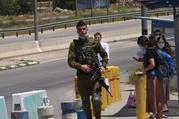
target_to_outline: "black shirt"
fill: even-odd
[[[146,54],[144,56],[144,63],[143,61],[144,69],[146,67],[150,64],[149,59],[154,58],[155,64],[154,70],[155,69],[156,69],[158,64],[157,57],[157,53],[155,48],[151,47],[150,47],[146,49]],[[152,69],[147,72],[148,73],[149,73],[154,69]]]

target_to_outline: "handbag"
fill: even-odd
[[[136,106],[136,96],[135,91],[130,91],[127,102],[127,107],[130,108],[135,108]]]

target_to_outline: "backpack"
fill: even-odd
[[[161,50],[158,49],[156,50],[158,63],[157,70],[157,76],[160,78],[169,77],[173,76],[176,72],[176,61],[172,56],[165,52]]]

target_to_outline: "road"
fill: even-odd
[[[89,26],[89,32],[88,32],[90,36],[94,36],[92,35],[96,32],[100,32],[102,33],[104,38],[118,37],[117,38],[117,39],[121,39],[123,38],[118,36],[128,36],[136,34],[141,34],[141,20],[128,20],[126,21],[119,21],[112,23],[94,24]],[[60,40],[63,42],[67,42],[71,40],[77,36],[75,27],[70,27],[66,29],[58,29],[53,32],[52,30],[48,31],[45,31],[43,34],[39,33],[39,39],[42,43],[45,39],[47,41],[51,41]],[[14,36],[6,37],[4,38],[0,37],[0,45],[13,43],[24,42],[29,42],[34,41],[34,34],[30,35],[19,35],[19,37]],[[172,16],[162,16],[159,18],[172,19]],[[151,30],[151,23],[149,20],[148,24],[149,34]]]
[[[104,37],[108,37],[122,35],[126,35],[134,33],[140,33],[141,30],[140,25],[140,20],[131,20],[127,21],[118,22],[110,23],[105,23],[101,25],[102,24],[97,24],[89,26],[89,32],[88,32],[90,36],[93,36],[94,33],[98,31],[102,33]],[[60,29],[53,31],[47,31],[43,33],[44,34],[39,33],[39,39],[43,41],[44,40],[53,40],[57,39],[59,40],[63,39],[67,40],[67,39],[71,40],[71,38],[73,38],[77,37],[76,29],[75,27],[71,27],[71,28],[64,29]],[[21,42],[27,42],[32,41],[34,40],[34,36],[32,34],[31,36],[27,35],[22,35],[18,37],[12,36],[10,37],[0,38],[0,44],[14,43]]]
[[[73,78],[75,75],[75,70],[69,68],[66,61],[66,57],[62,57],[58,60],[54,61],[50,58],[51,61],[34,66],[19,68],[20,69],[9,70],[1,72],[0,73],[1,80],[0,81],[0,95],[1,95],[5,96],[7,103],[8,111],[10,114],[11,110],[11,94],[16,93],[28,91],[40,89],[44,89],[47,90],[49,97],[50,95],[50,100],[53,105],[55,109],[55,118],[58,119],[61,117],[60,102],[64,101],[65,100],[70,100],[74,99],[74,91]],[[109,65],[115,65],[120,67],[121,71],[121,75],[128,70],[132,70],[132,68],[136,65],[132,59],[132,56],[134,56],[136,51],[136,41],[132,40],[133,41],[122,41],[110,44],[111,50],[111,59]]]

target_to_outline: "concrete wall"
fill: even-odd
[[[7,109],[4,96],[0,96],[0,119],[8,119]]]

